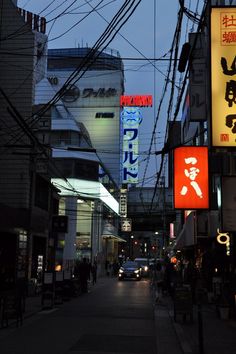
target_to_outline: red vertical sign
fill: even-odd
[[[209,197],[208,174],[208,147],[184,146],[185,147],[176,148],[174,152],[174,207],[178,209],[205,209],[209,208]]]

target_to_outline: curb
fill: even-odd
[[[184,335],[184,332],[181,326],[182,325],[180,325],[176,323],[172,320],[172,323],[174,328],[180,344],[183,352],[185,354],[192,354],[193,352],[189,344]]]
[[[157,312],[161,313],[161,316],[168,317],[169,317],[170,323],[173,329],[173,331],[180,346],[180,348],[183,354],[193,354],[193,350],[192,350],[191,346],[186,338],[184,331],[180,323],[175,322],[173,316],[173,311],[172,311],[170,306],[169,299],[165,299],[165,301],[160,303],[155,303],[153,307],[154,307],[154,311],[156,319],[158,317]],[[158,309],[158,305],[160,306],[161,304],[161,308]]]

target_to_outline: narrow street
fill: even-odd
[[[113,353],[132,354],[156,354],[156,339],[154,314],[148,280],[144,279],[138,282],[134,281],[124,281],[120,282],[115,278],[101,278],[96,285],[91,287],[91,292],[67,302],[52,310],[42,311],[29,318],[24,320],[22,327],[18,328],[3,329],[0,334],[0,342],[1,354],[64,354],[68,353],[75,354]]]

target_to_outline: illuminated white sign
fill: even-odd
[[[132,230],[132,220],[130,219],[125,218],[125,220],[124,218],[121,222],[121,231],[126,232],[131,232]]]
[[[121,189],[120,194],[120,216],[126,218],[127,216],[127,189]]]
[[[138,150],[138,137],[139,125],[142,120],[141,112],[139,107],[124,107],[121,113],[121,118],[123,125],[123,183],[138,183],[138,159],[139,155]]]

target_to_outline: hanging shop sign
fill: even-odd
[[[120,204],[119,202],[120,210],[120,216],[126,218],[127,216],[127,189],[121,189],[120,192]]]
[[[219,229],[217,229],[217,234],[218,232],[217,238],[217,242],[221,244],[226,244],[230,243],[230,237],[228,233],[229,232],[225,232],[225,233],[219,231]]]
[[[141,112],[139,107],[124,107],[121,113],[121,117],[123,128],[123,167],[122,165],[123,178],[122,179],[124,184],[130,183],[133,184],[138,183],[138,159],[139,155],[138,148],[138,140],[139,126],[142,120]]]
[[[175,149],[174,152],[174,207],[178,209],[205,209],[209,207],[209,197],[208,174],[208,147],[184,146]]]
[[[120,106],[123,107],[152,107],[152,95],[138,95],[126,96],[122,95],[120,98]]]
[[[218,8],[211,9],[211,86],[212,108],[211,131],[212,129],[212,145],[220,147],[229,146],[236,146],[236,116],[235,112],[236,104],[236,57],[235,53],[236,49],[236,8],[234,7]]]
[[[170,223],[170,239],[174,239],[175,237],[175,232],[174,223]]]
[[[220,232],[218,228],[217,231],[218,234],[217,237],[217,242],[221,244],[226,246],[226,255],[229,256],[230,256],[231,252],[230,247],[231,249],[230,237],[228,232]]]
[[[132,220],[127,218],[123,219],[121,221],[121,231],[124,232],[131,232],[132,230]]]

